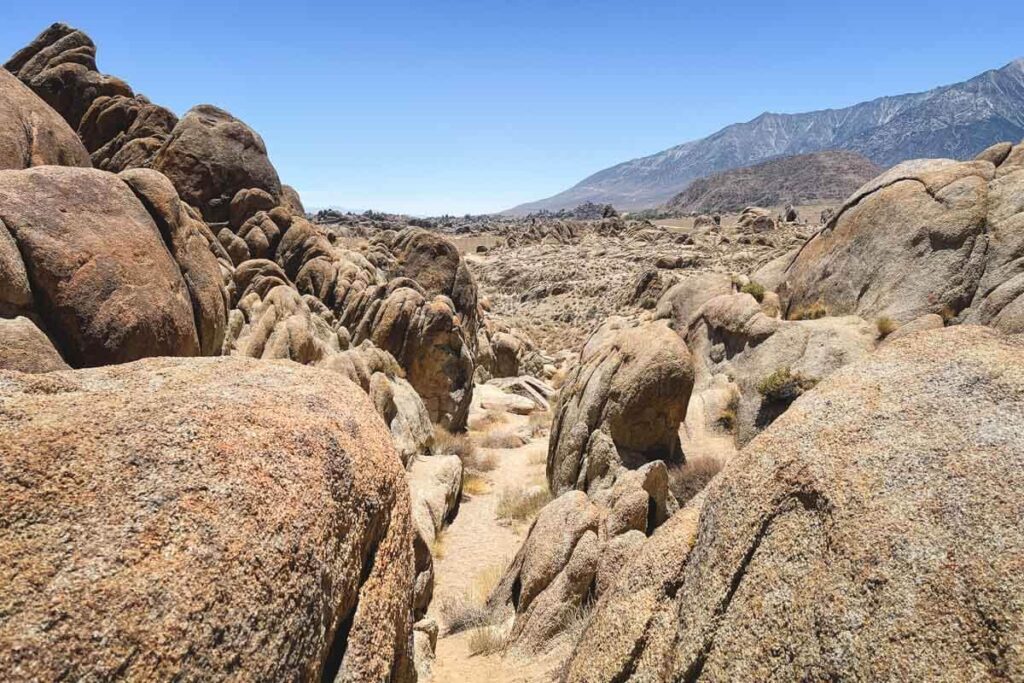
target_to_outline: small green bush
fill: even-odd
[[[817,381],[792,372],[789,367],[781,367],[760,381],[756,389],[766,401],[792,401],[805,391],[813,387]]]
[[[765,288],[757,282],[751,281],[742,287],[740,291],[751,295],[759,304],[764,300]]]

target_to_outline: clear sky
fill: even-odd
[[[70,2],[5,2],[0,30],[0,55],[12,54],[52,21],[65,21],[86,30],[98,44],[100,69],[128,80],[135,90],[181,114],[196,103],[215,103],[249,123],[262,135],[283,181],[296,186],[308,207],[334,205],[422,214],[488,212],[548,196],[609,165],[663,149],[768,111],[789,112],[843,106],[876,96],[920,90],[966,78],[1024,55],[1024,1],[766,0],[701,2],[657,0],[412,0],[228,2]]]

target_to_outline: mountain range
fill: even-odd
[[[571,208],[585,202],[609,203],[624,211],[660,206],[700,177],[778,157],[835,149],[856,151],[883,168],[910,158],[969,158],[997,141],[1024,139],[1024,59],[1018,59],[999,69],[987,71],[969,80],[918,93],[882,97],[841,109],[831,109],[795,114],[764,113],[749,122],[730,125],[703,139],[687,142],[655,154],[621,163],[591,175],[573,187],[551,197],[515,207],[508,213],[523,214],[545,209],[556,210]]]
[[[667,210],[679,213],[718,213],[737,212],[748,206],[772,207],[788,204],[803,204],[821,200],[842,201],[865,183],[879,175],[883,169],[859,153],[845,150],[828,150],[801,155],[779,157],[751,166],[725,171],[695,180],[682,192],[673,197],[665,206]]]

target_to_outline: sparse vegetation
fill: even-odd
[[[896,322],[887,316],[881,316],[876,321],[876,326],[878,333],[880,339],[884,339],[897,329],[898,326]]]
[[[734,431],[736,426],[737,414],[739,407],[739,395],[734,395],[722,411],[717,420],[718,425],[723,429],[730,432]]]
[[[751,295],[759,304],[764,300],[765,289],[761,284],[751,281],[742,287],[740,291]]]
[[[822,302],[818,301],[811,304],[794,308],[789,315],[789,320],[813,320],[822,318],[827,316],[827,310]]]
[[[489,449],[508,449],[517,448],[525,444],[524,440],[514,431],[506,429],[505,430],[489,431],[481,433],[476,439],[479,446]]]
[[[714,456],[689,457],[683,465],[671,467],[669,471],[669,488],[679,503],[683,505],[705,488],[710,481],[724,467],[724,460]]]
[[[469,653],[472,656],[492,654],[503,649],[505,645],[505,638],[500,627],[494,626],[484,626],[473,631],[470,636],[467,645]]]
[[[502,490],[499,496],[496,512],[497,518],[523,522],[533,518],[546,504],[552,500],[552,496],[549,490],[545,488],[534,488],[530,489],[518,488]]]
[[[431,451],[436,455],[441,454],[454,454],[459,457],[467,471],[480,473],[495,470],[497,463],[493,455],[479,452],[475,444],[467,434],[453,434],[438,426],[434,430],[434,443]]]
[[[766,401],[777,402],[790,401],[794,400],[805,391],[816,385],[817,380],[806,378],[799,374],[792,372],[788,365],[779,368],[761,380],[756,388]]]
[[[457,633],[473,628],[481,628],[490,626],[493,618],[492,612],[486,607],[487,599],[502,577],[506,563],[489,566],[478,573],[471,584],[463,594],[447,596],[439,602],[439,612],[446,625],[447,633]]]
[[[463,485],[462,490],[464,495],[472,496],[477,495],[482,495],[490,491],[490,486],[486,480],[480,475],[465,469],[463,477]]]
[[[552,422],[552,414],[549,409],[544,411],[536,411],[530,414],[529,419],[529,424],[531,435],[535,437],[541,436],[549,430]]]
[[[445,545],[445,534],[444,536],[445,529],[441,529],[436,534],[430,546],[431,557],[437,560],[444,558],[446,548]]]

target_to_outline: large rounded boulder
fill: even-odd
[[[690,355],[681,338],[662,321],[633,326],[624,320],[613,318],[606,322],[587,342],[576,365],[563,384],[551,429],[547,463],[547,477],[552,492],[559,493],[575,488],[586,491],[612,483],[619,468],[635,469],[651,461],[679,462],[682,458],[678,433],[680,423],[685,417],[694,381],[694,372]]]
[[[125,362],[149,356],[189,356],[218,353],[226,321],[227,301],[216,260],[208,248],[212,235],[204,235],[205,225],[182,204],[166,179],[151,171],[124,178],[98,170],[63,167],[42,167],[18,171],[0,171],[0,315],[26,315],[38,321],[68,364],[76,367]]]
[[[803,397],[738,455],[708,488],[702,505],[691,508],[691,518],[667,523],[618,575],[617,586],[602,598],[568,668],[567,681],[832,680],[1018,680],[1024,677],[1024,369],[1020,363],[1024,339],[974,325],[911,334],[836,372]]]
[[[386,428],[361,388],[336,375],[289,362],[221,359],[149,359],[125,365],[40,375],[0,372],[0,499],[0,614],[0,667],[7,680],[193,680],[200,679],[382,681],[415,681],[411,663],[414,565],[409,490]]]
[[[199,209],[208,221],[221,222],[229,219],[231,201],[240,190],[256,188],[267,192],[276,199],[281,196],[281,185],[276,171],[268,158],[266,147],[261,137],[247,125],[227,112],[214,106],[204,104],[192,108],[177,123],[167,140],[152,160],[151,167],[169,177],[183,200]]]
[[[88,153],[75,133],[59,115],[26,86],[4,69],[0,69],[0,169],[19,169],[44,165],[80,166],[85,167],[91,166]]]
[[[976,160],[963,162],[942,159],[909,161],[894,167],[857,191],[819,233],[801,248],[778,278],[788,318],[801,318],[810,310],[836,315],[855,314],[870,320],[883,316],[901,324],[928,314],[938,314],[949,320],[990,324],[1008,332],[1024,331],[1024,269],[1019,258],[1024,240],[1024,145],[1001,144],[981,154]]]

